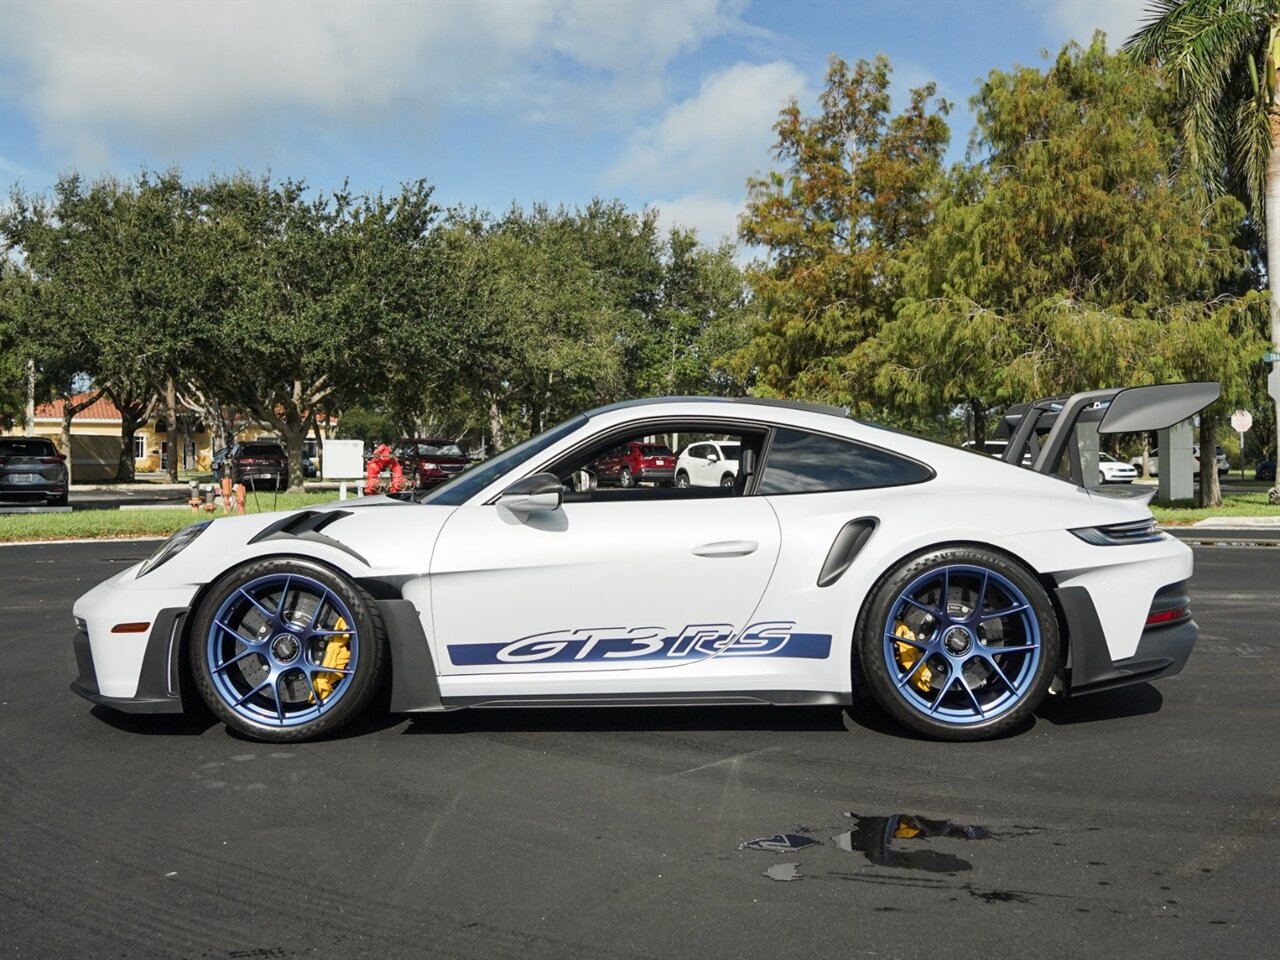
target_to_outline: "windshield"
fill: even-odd
[[[241,456],[285,456],[283,447],[278,444],[270,443],[244,443],[241,448]]]
[[[44,439],[22,438],[2,438],[0,442],[0,454],[11,456],[49,457],[56,456],[56,451],[51,441]]]
[[[587,417],[581,415],[564,422],[458,474],[455,478],[438,487],[422,498],[419,502],[455,506],[460,505],[493,482],[520,467],[527,461],[586,423]]]
[[[433,444],[425,443],[419,443],[417,446],[417,452],[419,456],[434,456],[457,457],[465,457],[462,451],[456,444],[450,443]]]
[[[673,456],[672,451],[666,445],[646,444],[641,446],[641,456]]]

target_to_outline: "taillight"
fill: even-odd
[[[39,464],[48,465],[57,464],[63,462],[64,458],[60,456],[54,457],[43,457],[39,459]]]
[[[1157,626],[1170,623],[1190,616],[1190,610],[1188,605],[1184,605],[1173,609],[1154,612],[1149,614],[1146,620],[1146,626]]]

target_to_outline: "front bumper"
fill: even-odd
[[[77,632],[72,641],[79,675],[69,688],[76,694],[92,702],[129,713],[182,713],[183,707],[180,654],[182,649],[181,639],[187,613],[185,607],[161,610],[154,623],[145,646],[136,689],[133,697],[107,696],[101,692],[88,631],[83,629]]]
[[[79,630],[73,641],[78,673],[71,690],[94,702],[133,712],[178,712],[182,710],[183,639],[188,611],[198,587],[194,586],[154,587],[135,585],[136,566],[91,589],[76,601],[73,612]],[[116,626],[146,623],[146,629],[118,631]]]

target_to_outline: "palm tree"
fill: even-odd
[[[1247,202],[1254,221],[1265,224],[1272,341],[1280,343],[1280,181],[1280,106],[1277,101],[1277,68],[1280,63],[1280,0],[1151,0],[1145,25],[1124,45],[1141,61],[1160,61],[1175,82],[1183,147],[1189,167],[1216,193],[1232,192]],[[1202,461],[1202,479],[1212,472],[1212,455]],[[1201,435],[1202,449],[1213,450],[1212,440]],[[1280,429],[1280,396],[1276,400],[1276,423]],[[1280,371],[1280,361],[1273,364],[1273,371]]]

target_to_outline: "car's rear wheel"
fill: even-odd
[[[876,700],[895,719],[914,730],[939,739],[974,740],[996,735],[1022,724],[1043,700],[1058,664],[1059,626],[1045,589],[1029,571],[1006,556],[980,548],[957,547],[935,550],[913,559],[883,577],[859,618],[856,649],[861,673]]]
[[[260,560],[233,571],[218,582],[201,603],[191,627],[190,661],[198,690],[213,712],[230,727],[254,739],[271,742],[301,741],[334,732],[358,714],[373,696],[380,681],[385,657],[384,629],[375,603],[362,589],[324,565],[293,558]]]
[[[688,488],[690,485],[689,475],[683,469],[676,474],[675,483],[676,487],[681,488]]]

